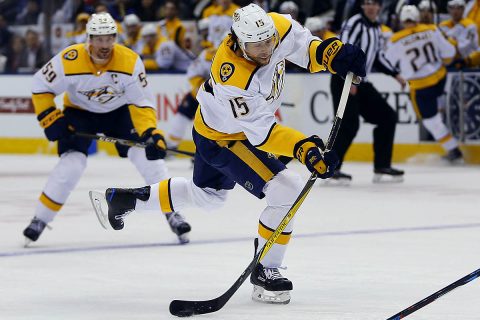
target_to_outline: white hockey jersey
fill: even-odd
[[[195,97],[197,93],[199,88],[204,81],[209,78],[212,61],[215,54],[216,50],[215,48],[207,48],[202,51],[199,55],[189,66],[187,70],[187,77],[191,87],[191,91],[193,96]]]
[[[472,53],[479,50],[478,36],[477,27],[475,23],[471,20],[467,18],[463,18],[460,22],[456,24],[451,20],[443,21],[439,26],[440,30],[449,38],[453,39],[456,43],[456,47],[459,53],[463,58],[468,57]]]
[[[388,42],[385,57],[394,65],[398,65],[402,76],[409,81],[410,88],[417,89],[428,87],[433,85],[445,77],[446,73],[444,62],[451,59],[455,56],[455,47],[449,43],[437,28],[433,25],[428,25],[420,24],[414,27],[402,30],[394,34]]]
[[[171,69],[171,68],[182,71],[186,71],[193,60],[195,58],[193,54],[186,50],[179,47],[175,42],[171,40],[167,40],[162,42],[159,47],[155,54],[155,60],[159,68],[164,69]]]
[[[283,145],[284,150],[277,152],[271,150],[267,152],[292,155],[294,140],[299,139],[304,135],[293,129],[285,130],[283,135],[276,134],[283,126],[276,124],[275,113],[280,106],[282,100],[285,77],[285,59],[313,72],[326,70],[316,59],[316,49],[321,42],[319,38],[314,36],[289,16],[275,13],[268,13],[273,19],[280,38],[268,65],[259,67],[254,63],[236,55],[233,49],[234,43],[228,35],[218,49],[212,64],[209,85],[202,86],[197,95],[200,105],[195,118],[194,125],[197,132],[206,137],[213,140],[238,140],[247,139],[259,148],[269,142],[268,145]],[[272,136],[276,137],[275,143],[270,140]],[[286,140],[280,142],[280,135]]]
[[[113,56],[109,63],[100,67],[93,64],[87,51],[85,44],[76,44],[65,49],[55,56],[40,70],[33,76],[32,97],[36,113],[38,114],[55,105],[53,101],[54,97],[65,92],[64,99],[64,106],[78,108],[97,113],[106,113],[125,105],[131,105],[154,108],[153,98],[146,76],[144,65],[138,55],[131,50],[121,45],[115,44],[113,51]]]

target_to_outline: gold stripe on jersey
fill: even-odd
[[[171,199],[170,190],[170,183],[171,179],[167,179],[169,180],[164,180],[159,183],[159,195],[160,207],[163,213],[170,213],[174,211]]]
[[[418,79],[413,80],[409,80],[408,82],[411,89],[421,89],[432,86],[436,84],[446,76],[446,68],[442,66],[439,70],[432,74],[426,77]]]
[[[229,141],[238,140],[247,140],[246,135],[242,132],[230,134],[221,132],[211,128],[205,123],[199,106],[196,112],[193,125],[196,131],[203,136],[211,140],[218,141],[225,140]]]
[[[322,64],[317,61],[316,54],[318,46],[322,43],[318,40],[314,40],[310,42],[309,49],[309,57],[308,70],[312,73],[313,73],[326,70],[326,68]]]
[[[416,96],[416,91],[415,89],[411,89],[410,92],[410,99],[412,103],[412,106],[416,114],[418,119],[422,119],[422,114],[421,116],[420,110],[417,103]]]
[[[156,128],[157,124],[157,115],[155,110],[151,107],[144,106],[129,105],[128,107],[133,125],[139,135],[142,136],[145,131],[150,128]]]
[[[415,33],[423,32],[428,31],[434,31],[436,30],[436,26],[431,24],[419,24],[416,26],[411,28],[407,28],[393,34],[390,40],[393,44],[394,43],[406,37]]]
[[[441,137],[438,141],[439,143],[443,144],[447,142],[453,138],[451,134],[449,133],[448,132],[445,136]]]
[[[294,157],[293,152],[296,143],[306,138],[304,134],[292,128],[282,125],[276,123],[272,127],[267,137],[261,144],[256,146],[259,149],[263,151],[279,155]]]
[[[266,226],[259,221],[258,230],[258,234],[263,238],[267,240],[268,240],[275,230],[272,229]],[[291,232],[282,232],[275,242],[276,244],[287,245],[289,242],[291,238]]]
[[[230,35],[228,38],[223,41],[219,47],[212,63],[211,74],[216,84],[227,85],[233,86],[245,90],[247,89],[255,73],[259,68],[256,64],[241,57],[237,56],[233,49],[234,44]]]
[[[199,76],[196,76],[189,78],[189,80],[188,80],[191,87],[191,93],[193,97],[196,97],[198,91],[200,87],[205,80],[203,77]]]
[[[272,12],[268,13],[268,14],[272,19],[277,30],[280,40],[281,41],[286,37],[291,30],[292,26],[292,24],[290,20],[289,20],[284,16],[278,13]]]
[[[49,209],[53,211],[58,211],[62,208],[63,204],[58,203],[49,198],[46,194],[42,192],[39,199],[40,202]]]
[[[232,145],[229,149],[231,151],[247,165],[256,173],[266,182],[273,178],[274,174],[269,168],[244,145],[242,141],[238,141]]]
[[[65,76],[71,76],[85,74],[90,74],[99,75],[107,71],[121,73],[129,75],[133,74],[138,55],[130,49],[124,46],[117,44],[114,45],[112,57],[106,65],[102,66],[95,65],[91,60],[89,53],[87,51],[85,44],[77,44],[67,48],[62,51],[62,62],[64,69]]]
[[[54,103],[55,94],[50,92],[44,92],[40,93],[32,93],[32,100],[35,112],[37,115],[41,113],[51,107],[55,107],[55,101]]]

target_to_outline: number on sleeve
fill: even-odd
[[[238,118],[239,116],[243,116],[249,113],[249,109],[245,101],[242,97],[237,97],[230,100],[229,100],[231,107],[233,113],[235,118]]]
[[[147,79],[146,81],[146,76],[144,72],[141,72],[138,77],[140,82],[142,85],[142,87],[146,87],[148,84]]]
[[[51,61],[50,60],[42,69],[42,73],[45,77],[46,80],[51,83],[56,77],[57,76],[55,72],[53,70],[53,65]]]

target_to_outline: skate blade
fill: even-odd
[[[185,233],[177,236],[180,244],[186,244],[190,242],[189,236],[189,232],[187,232]]]
[[[112,229],[108,219],[108,205],[106,201],[104,193],[99,192],[95,191],[89,191],[89,195],[90,199],[98,220],[104,229],[108,230]]]
[[[393,176],[385,174],[374,174],[373,180],[373,183],[400,183],[404,181],[404,177],[403,175],[397,176]]]
[[[291,298],[290,291],[267,291],[263,288],[254,284],[252,295],[252,300],[262,303],[275,304],[288,304]]]
[[[350,186],[352,180],[350,179],[341,178],[339,179],[335,179],[329,178],[324,181],[324,185],[331,186]]]
[[[30,245],[33,241],[30,239],[26,237],[25,236],[24,248],[29,248]]]

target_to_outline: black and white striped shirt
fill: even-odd
[[[343,43],[350,43],[358,46],[366,53],[366,71],[367,75],[371,72],[373,65],[379,71],[389,75],[394,76],[398,74],[398,71],[386,60],[382,48],[381,31],[380,24],[376,22],[371,22],[362,12],[353,16],[344,22],[341,33],[340,38]]]

